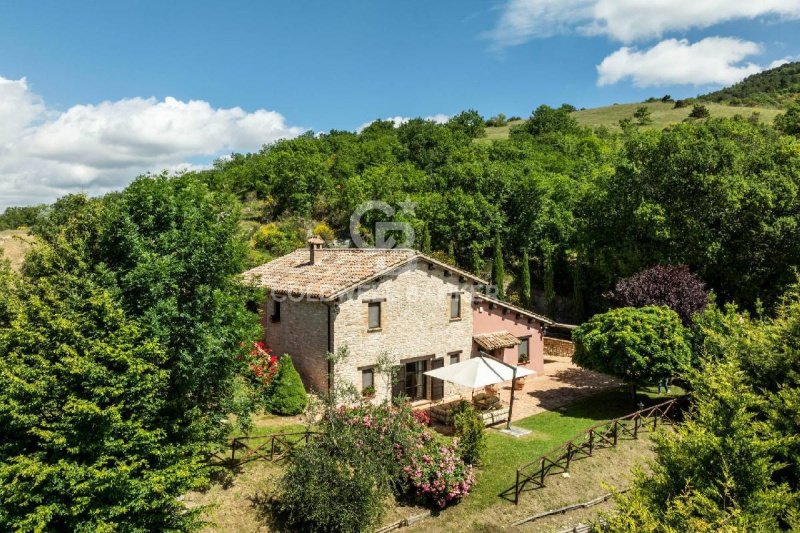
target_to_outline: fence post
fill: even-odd
[[[231,442],[231,457],[230,462],[231,460],[231,465],[232,467],[235,463],[235,452],[237,445],[238,440],[237,438],[233,438]]]
[[[590,429],[589,434],[589,456],[592,456],[593,452],[594,431],[594,429]]]
[[[573,446],[572,442],[569,442],[567,446],[566,459],[566,466],[565,470],[568,471],[570,466],[572,454],[572,446]]]
[[[638,431],[640,423],[640,418],[641,417],[638,416],[634,417],[634,439],[638,439]]]
[[[518,468],[516,471],[515,493],[515,499],[514,501],[515,505],[518,505],[520,493],[520,472]]]
[[[616,447],[618,443],[618,419],[614,419],[613,432],[613,445]]]
[[[546,458],[542,457],[541,462],[541,471],[540,484],[543,488],[544,487],[545,469],[544,467],[545,459]]]
[[[275,435],[271,435],[270,440],[271,447],[270,456],[270,461],[274,460],[275,448]]]
[[[655,415],[653,419],[653,431],[655,431],[657,427],[657,423],[659,418],[659,413],[655,413]]]

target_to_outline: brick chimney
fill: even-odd
[[[320,238],[315,235],[306,240],[309,246],[309,258],[310,256],[309,264],[315,264],[315,250],[320,249],[324,245],[324,241]]]

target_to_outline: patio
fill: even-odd
[[[573,364],[570,357],[550,357],[545,358],[544,374],[526,377],[522,389],[515,390],[515,399],[512,416],[512,422],[547,411],[560,411],[567,405],[577,400],[606,390],[615,388],[622,384],[618,379],[602,374],[580,368]],[[511,385],[510,381],[493,387],[497,390],[497,398],[492,400],[492,405],[488,405],[486,394],[480,390],[476,390],[474,396],[467,392],[460,397],[449,397],[440,402],[414,405],[416,409],[429,409],[432,422],[438,431],[446,434],[452,431],[450,411],[462,400],[473,400],[488,426],[496,425],[507,420],[510,399]]]
[[[580,368],[573,364],[570,357],[546,357],[543,374],[526,378],[523,389],[515,391],[515,399],[512,420],[517,420],[547,411],[556,411],[578,399],[595,394],[599,392],[620,386],[623,382],[613,377]],[[510,398],[511,384],[507,383],[500,387],[499,394],[501,401],[507,406]]]

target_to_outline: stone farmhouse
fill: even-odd
[[[388,395],[406,395],[412,401],[436,401],[464,391],[457,390],[455,386],[424,375],[425,371],[457,363],[482,351],[511,364],[519,364],[541,372],[543,365],[543,333],[550,320],[518,307],[507,304],[479,292],[488,282],[472,274],[410,249],[325,248],[321,239],[311,237],[308,246],[248,271],[243,276],[247,284],[267,289],[268,295],[261,311],[265,340],[275,353],[290,355],[308,390],[324,392],[332,385],[329,376],[349,380],[360,389],[374,390],[376,402]],[[387,384],[376,370],[376,362],[383,352],[397,361],[397,376],[393,385]],[[347,346],[350,356],[333,371],[325,355]]]

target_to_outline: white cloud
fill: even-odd
[[[800,0],[529,0],[508,0],[495,27],[486,34],[499,48],[521,44],[533,38],[539,38],[576,31],[581,33],[606,35],[618,41],[628,42],[661,37],[667,32],[709,27],[727,21],[772,16],[793,19],[800,18]]]
[[[425,120],[441,124],[448,122],[452,118],[448,115],[439,113],[438,114],[422,117]],[[413,117],[396,116],[392,117],[388,117],[381,120],[390,121],[397,127],[408,122]],[[357,127],[356,131],[359,133],[368,126],[377,121],[378,119],[372,121],[366,122]]]
[[[638,87],[687,84],[698,85],[716,84],[727,85],[737,82],[747,76],[762,71],[763,67],[753,63],[741,63],[745,58],[761,52],[761,47],[756,43],[733,38],[719,37],[709,37],[692,44],[685,40],[670,39],[662,41],[649,49],[641,50],[629,47],[623,47],[606,57],[598,67],[598,86],[612,84],[628,78]]]
[[[25,79],[9,80],[0,77],[0,208],[37,202],[49,202],[66,193],[82,191],[91,194],[98,194],[122,187],[139,174],[149,171],[174,170],[199,168],[192,160],[213,158],[231,151],[251,151],[277,139],[296,136],[304,130],[286,125],[284,116],[272,111],[262,110],[247,112],[237,107],[228,109],[214,108],[205,101],[193,100],[185,102],[168,97],[161,101],[151,98],[133,98],[93,105],[76,105],[63,112],[48,109],[42,99],[30,90]]]

